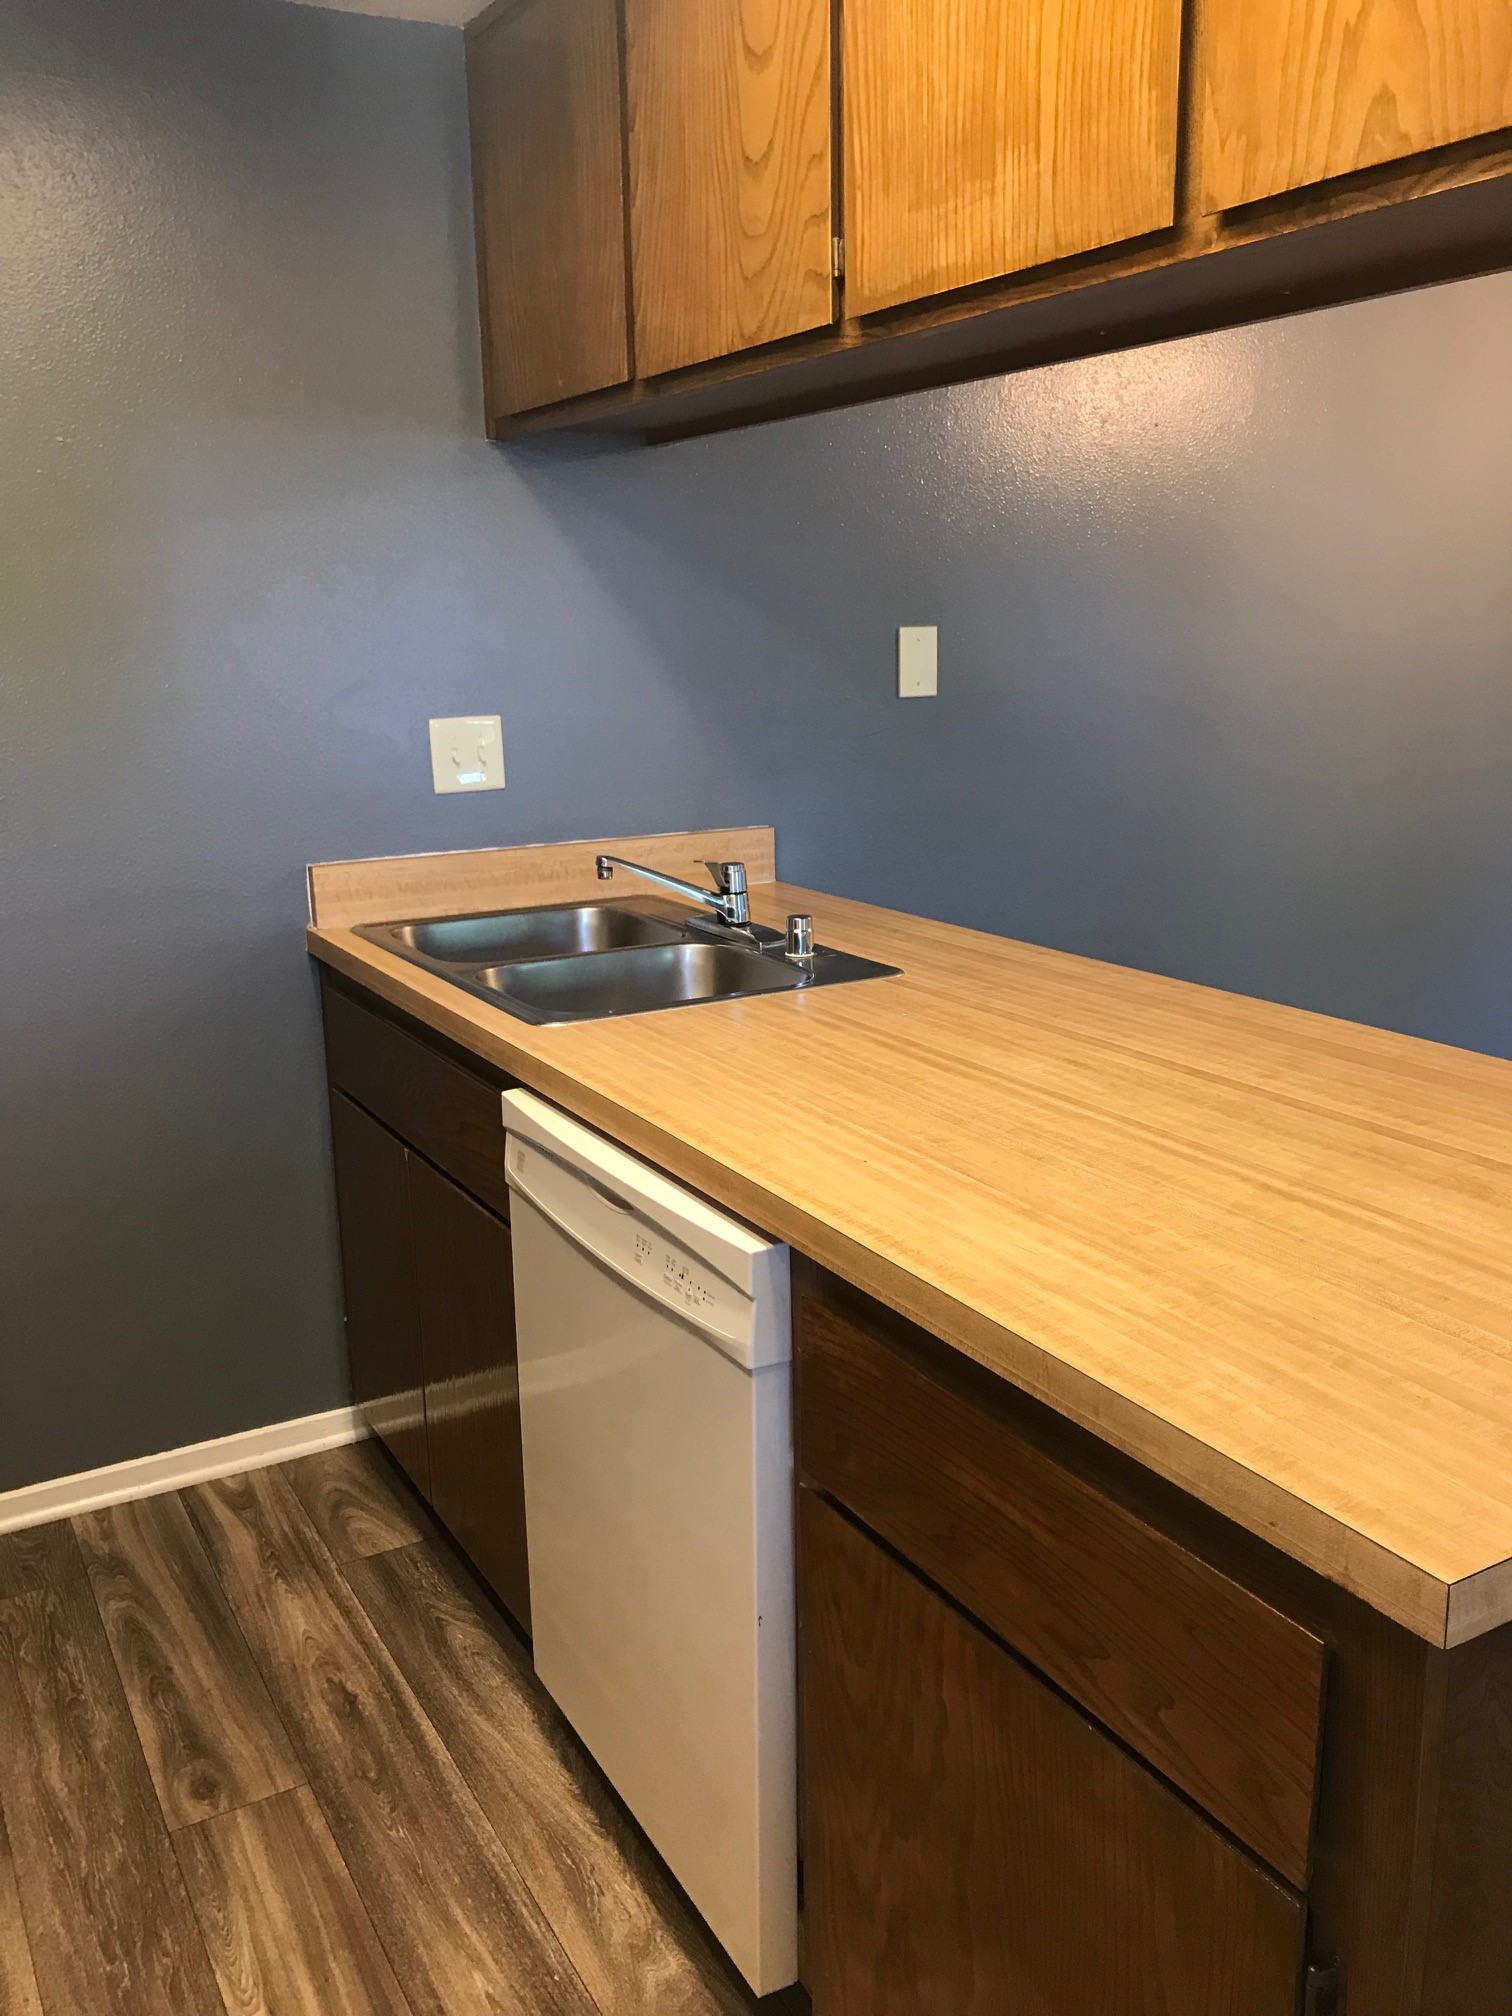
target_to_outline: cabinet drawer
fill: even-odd
[[[331,1086],[353,1099],[506,1219],[510,1213],[505,1170],[505,1137],[499,1088],[484,1077],[475,1075],[394,1022],[327,982],[323,990],[327,1068]]]
[[[807,1976],[816,2016],[997,2016],[1007,2011],[1086,2016],[1296,2016],[1305,1914],[1303,1901],[1020,1663],[810,1490],[799,1491]]]
[[[1326,1658],[1321,1640],[1146,1523],[1036,1445],[1004,1406],[958,1387],[902,1334],[885,1333],[811,1296],[800,1304],[797,1335],[799,1467],[1291,1881],[1307,1882]]]

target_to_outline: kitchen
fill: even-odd
[[[1507,873],[1509,24],[1499,3],[1412,7],[1419,38],[1369,35],[1335,121],[1212,167],[1199,115],[1226,7],[1137,8],[1139,64],[1090,66],[1079,89],[1166,106],[1118,202],[1166,201],[1103,248],[993,238],[987,279],[950,264],[882,307],[843,123],[804,219],[790,322],[688,332],[698,290],[635,291],[667,247],[716,244],[717,175],[621,224],[619,361],[515,413],[499,330],[571,272],[562,232],[511,240],[480,73],[507,92],[529,66],[479,40],[566,19],[582,29],[610,126],[564,127],[538,81],[503,126],[612,179],[654,188],[623,107],[655,58],[723,61],[687,7],[629,0],[645,37],[588,32],[605,8],[498,10],[478,28],[272,0],[8,0],[0,10],[3,913],[9,930],[0,1360],[0,2007],[68,2009],[744,2008],[754,1995],[688,1868],[531,1663],[529,1527],[513,1597],[465,1503],[410,1486],[348,1364],[347,1326],[389,1321],[439,1252],[443,1279],[413,1318],[436,1358],[493,1310],[513,1214],[501,1096],[521,1091],[790,1261],[798,1535],[789,1784],[795,2009],[1497,2010],[1507,2003],[1504,1661]],[[361,933],[418,920],[530,910],[711,911],[595,861],[603,852],[721,891],[706,863],[742,862],[771,992],[578,1022],[532,1021]],[[400,1169],[382,1274],[343,1272],[341,1099]],[[796,37],[799,75],[877,81],[845,48],[872,11],[849,0],[827,45]],[[809,914],[816,940],[899,973],[813,987],[786,920]],[[460,742],[428,724],[499,720],[482,790],[434,788]],[[975,101],[1014,66],[985,28],[932,68]],[[468,1414],[421,1390],[417,1427],[469,1490]],[[1066,1826],[1003,1731],[1036,1725]],[[829,8],[709,9],[783,30]],[[495,1517],[509,1458],[496,1438],[478,1474]],[[1081,152],[1114,163],[1128,137],[1107,114]],[[913,631],[933,694],[899,693]],[[985,10],[918,2],[917,33]],[[531,285],[497,292],[501,261],[535,256]],[[1459,51],[1418,92],[1411,51]],[[499,1366],[457,1365],[503,1409]]]

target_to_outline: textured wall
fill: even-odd
[[[773,817],[790,877],[1505,1053],[1512,977],[1511,279],[1500,278],[909,401],[648,452],[491,451],[479,438],[460,41],[454,32],[254,0],[4,0],[0,24],[0,1488],[338,1403],[343,1393],[314,988],[300,944],[307,859]],[[500,710],[511,778],[504,795],[437,801],[428,789],[427,715]],[[891,697],[893,627],[940,621],[943,697],[905,706]]]

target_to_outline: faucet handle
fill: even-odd
[[[705,863],[720,891],[726,894],[743,894],[747,892],[747,871],[744,863],[740,861],[710,861]]]
[[[785,957],[797,961],[809,961],[814,957],[813,917],[806,913],[790,913],[787,918],[784,946]]]

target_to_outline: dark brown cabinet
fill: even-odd
[[[342,1093],[332,1093],[331,1119],[348,1345],[354,1401],[423,1497],[430,1491],[423,1374],[409,1213],[408,1152],[399,1140]]]
[[[812,1489],[801,1489],[799,1521],[808,1976],[816,2016],[998,2016],[1010,2010],[1041,2016],[1295,2016],[1301,1981],[1305,1909],[1300,1898]]]
[[[440,1518],[517,1619],[529,1628],[529,1592],[510,1227],[417,1156],[410,1159],[410,1192],[421,1339],[423,1347],[431,1503]]]
[[[515,1619],[529,1630],[529,1579],[515,1336],[512,1259],[499,1087],[409,1028],[326,981],[324,1004],[333,1143],[348,1340],[354,1398],[365,1417]]]
[[[967,1382],[953,1382],[855,1311],[807,1297],[801,1304],[800,1465],[843,1506],[1292,1885],[1304,1887],[1311,1862],[1326,1671],[1323,1640],[1072,1470]],[[941,1451],[949,1451],[948,1483],[941,1470]]]
[[[1512,1625],[1447,1650],[1427,1643],[818,1267],[794,1260],[806,1970],[816,2016],[999,2016],[1291,2016],[1299,2008],[1359,2016],[1503,2016],[1512,2006]]]

